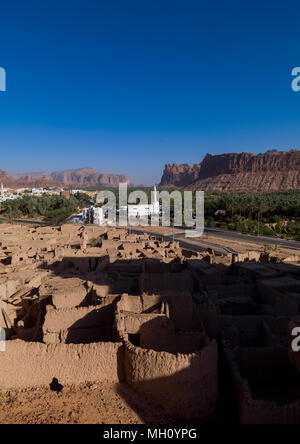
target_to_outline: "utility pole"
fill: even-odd
[[[259,237],[259,227],[260,229],[259,222],[259,211],[258,213],[258,234],[257,234]]]

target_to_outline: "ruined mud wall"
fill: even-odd
[[[240,316],[223,315],[217,314],[214,304],[209,303],[206,305],[200,305],[194,304],[193,325],[199,327],[199,322],[203,322],[206,330],[210,337],[217,338],[230,330],[236,334],[238,339],[237,345],[247,347],[267,346],[272,343],[274,335],[278,335],[285,336],[286,334],[289,318],[285,317],[261,316],[252,315]]]
[[[298,289],[293,287],[289,288],[288,283],[285,287],[277,289],[271,287],[273,286],[268,285],[268,279],[260,282],[257,282],[257,286],[262,302],[271,306],[273,310],[275,316],[289,316],[291,317],[297,315],[299,310]],[[290,279],[288,280],[293,282],[294,280]],[[298,284],[297,280],[294,281]]]
[[[140,280],[139,284],[141,293],[145,293],[154,294],[161,291],[192,291],[193,285],[193,281],[191,273],[188,271],[183,271],[180,273],[144,273],[140,276]]]
[[[43,327],[43,339],[45,343],[73,342],[77,343],[92,342],[101,342],[101,340],[112,337],[113,309],[112,304],[101,306],[79,307],[55,310],[52,306],[48,306]]]
[[[170,320],[166,325],[162,325],[162,321],[157,329],[154,325],[145,323],[140,330],[140,346],[147,349],[152,349],[158,351],[166,351],[170,353],[180,353],[187,354],[192,353],[203,348],[206,342],[207,338],[205,333],[191,331],[175,333],[173,324]],[[161,317],[156,319],[157,320],[165,321],[169,319]]]
[[[277,321],[273,318],[254,316],[240,316],[218,315],[217,318],[218,328],[219,334],[226,334],[227,330],[232,330],[235,334],[238,340],[238,345],[242,347],[249,347],[266,346],[272,344],[272,338],[269,325]]]
[[[123,348],[121,343],[103,343],[80,345],[68,344],[55,344],[47,345],[39,343],[32,343],[20,341],[7,341],[6,346],[6,351],[0,353],[0,390],[15,388],[23,388],[41,385],[49,385],[53,378],[57,378],[60,384],[77,384],[90,381],[106,380],[110,382],[117,382],[124,379],[123,365],[124,363],[124,355]]]
[[[165,352],[159,352],[152,350],[147,350],[134,346],[128,342],[125,343],[125,369],[126,381],[130,386],[149,397],[156,403],[163,406],[171,414],[179,419],[190,420],[196,419],[202,422],[208,421],[214,416],[218,392],[217,369],[217,343],[213,341],[199,352],[191,354],[179,354],[175,355]]]
[[[240,424],[299,424],[300,420],[300,403],[299,401],[286,405],[279,405],[275,402],[255,399],[253,395],[247,378],[258,378],[261,384],[268,384],[271,377],[284,378],[284,371],[286,370],[287,362],[286,349],[281,349],[270,347],[264,347],[260,349],[238,349],[231,351],[225,348],[225,354],[232,377],[239,411]]]

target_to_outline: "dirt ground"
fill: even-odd
[[[174,423],[173,419],[168,417],[163,409],[153,405],[141,395],[139,395],[124,384],[114,385],[99,383],[76,386],[64,386],[61,392],[51,391],[49,387],[28,389],[19,391],[11,390],[0,394],[0,424],[7,424],[150,424],[159,424]]]

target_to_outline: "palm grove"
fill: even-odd
[[[10,220],[17,218],[41,219],[50,224],[57,225],[62,223],[68,219],[72,214],[76,213],[81,203],[74,197],[67,198],[62,196],[52,195],[45,195],[41,197],[33,196],[29,194],[24,194],[22,198],[13,200],[7,200],[1,204],[1,217]]]
[[[205,192],[205,226],[257,234],[277,236],[300,240],[300,190],[289,190],[291,191],[271,192],[231,192],[209,191]],[[20,199],[5,201],[1,206],[1,216],[7,219],[12,219],[20,217],[33,218],[39,218],[50,224],[59,224],[64,222],[73,214],[90,203],[87,194],[79,193],[69,198],[61,196],[52,196],[46,195],[39,197],[26,194]],[[151,188],[144,189],[150,200]],[[115,192],[118,202],[118,189],[109,189]],[[129,188],[128,193],[136,189]],[[171,200],[171,213],[173,208]]]

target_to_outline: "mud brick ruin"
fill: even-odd
[[[212,251],[197,253],[180,248],[177,242],[160,242],[148,234],[135,235],[121,229],[68,225],[53,227],[31,228],[15,225],[0,225],[0,326],[6,330],[6,352],[0,352],[0,391],[50,384],[54,377],[62,384],[78,384],[89,381],[123,382],[163,408],[178,421],[208,422],[215,421],[228,421],[246,423],[300,423],[300,356],[289,352],[289,324],[300,325],[300,288],[299,257],[292,258],[294,263],[284,263],[274,256],[250,251],[247,255],[215,255]]]

